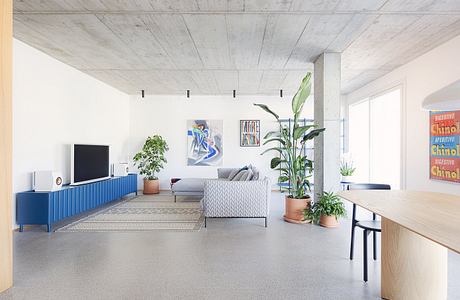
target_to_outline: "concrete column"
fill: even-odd
[[[317,194],[323,191],[327,192],[340,190],[340,173],[339,169],[340,165],[340,92],[341,70],[341,53],[322,53],[314,64],[314,115],[315,123],[320,127],[326,127],[326,132],[315,139],[314,146],[314,187],[315,199],[317,199]]]

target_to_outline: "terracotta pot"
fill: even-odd
[[[306,223],[310,222],[308,220],[304,220],[304,210],[309,207],[310,207],[311,200],[309,196],[305,199],[298,199],[287,197],[285,199],[285,211],[284,220],[288,222],[300,224],[301,223]]]
[[[158,194],[159,192],[159,180],[152,180],[144,179],[144,185],[143,194]]]
[[[335,216],[331,216],[321,215],[320,219],[319,224],[324,227],[331,228],[337,227],[339,224]]]

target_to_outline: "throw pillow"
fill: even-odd
[[[240,181],[240,180],[246,171],[241,171],[230,181]]]
[[[239,174],[241,171],[248,170],[248,166],[245,166],[239,169],[236,169],[232,170],[228,177],[228,180],[231,181],[235,178],[235,176]]]
[[[253,177],[253,171],[250,169],[249,169],[245,172],[247,172],[246,177],[244,175],[241,180],[242,181],[251,181]]]
[[[255,181],[259,179],[260,175],[259,170],[254,166],[253,165],[251,169],[253,173],[252,179],[251,180]]]
[[[248,175],[249,171],[250,170],[243,170],[239,172],[231,181],[245,181]]]
[[[229,179],[230,181],[234,179],[233,178],[240,172],[240,169],[233,169],[230,173],[228,177],[228,181]]]

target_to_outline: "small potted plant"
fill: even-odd
[[[323,192],[318,201],[304,211],[304,216],[306,220],[309,220],[316,224],[319,222],[319,225],[329,228],[337,227],[339,225],[338,218],[346,216],[346,211],[345,207],[343,203],[337,195],[332,192]]]
[[[141,151],[136,154],[133,159],[134,163],[138,167],[140,174],[145,176],[144,179],[144,185],[143,194],[158,194],[160,189],[159,188],[159,181],[156,175],[164,166],[167,161],[164,155],[169,150],[168,146],[166,142],[160,135],[156,135],[147,138]]]
[[[352,180],[353,173],[354,173],[356,169],[353,164],[353,161],[349,160],[351,161],[342,160],[340,167],[340,172],[342,176],[342,182],[351,182]]]

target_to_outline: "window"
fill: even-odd
[[[359,182],[386,183],[391,185],[392,189],[400,189],[401,157],[401,90],[398,88],[383,94],[373,97],[365,99],[358,103],[349,106],[349,151],[353,159],[356,169],[354,176],[354,181]]]

